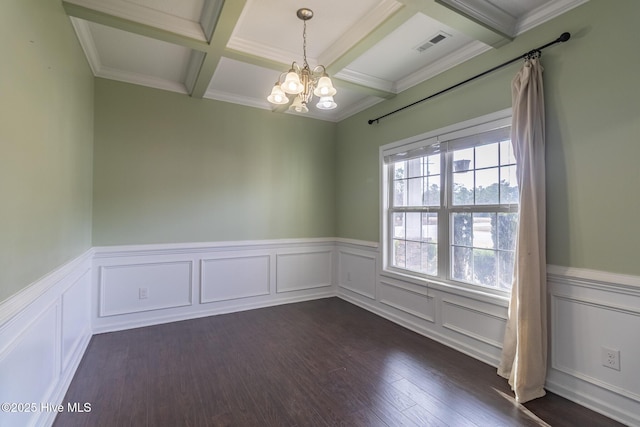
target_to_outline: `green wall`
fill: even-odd
[[[640,154],[640,59],[636,43],[640,2],[633,0],[594,0],[520,36],[516,41],[474,59],[351,118],[335,124],[125,84],[92,77],[68,19],[58,1],[4,0],[0,5],[0,73],[0,302],[94,245],[326,237],[336,236],[374,241],[379,240],[379,193],[378,154],[380,145],[510,107],[510,81],[519,66],[515,64],[454,91],[369,126],[365,121],[428,95],[551,40],[566,30],[574,35],[568,43],[547,49],[543,54],[547,102],[548,261],[552,264],[640,275],[640,264],[634,260],[640,234],[635,226],[640,213],[638,158]]]
[[[93,111],[93,77],[69,21],[59,1],[15,0],[1,0],[0,5],[0,119],[0,302],[62,264],[78,256],[91,246],[91,218]]]
[[[95,141],[93,241],[95,246],[107,245],[321,237],[333,237],[335,233],[335,124],[205,99],[195,99],[184,95],[96,78],[95,89]]]
[[[556,38],[564,31],[572,32],[572,40],[562,45],[556,45],[544,51],[543,58],[547,114],[547,162],[548,262],[552,264],[636,275],[640,275],[640,263],[637,258],[640,236],[637,225],[640,214],[640,170],[638,163],[640,156],[640,56],[637,43],[640,3],[636,0],[593,0],[518,37],[516,41],[483,55],[368,110],[339,123],[337,131],[337,232],[340,237],[379,241],[379,185],[378,158],[379,146],[461,121],[510,107],[510,82],[520,66],[515,64],[451,92],[368,126],[367,120],[429,95]]]

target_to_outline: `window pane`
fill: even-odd
[[[498,154],[499,144],[497,143],[476,147],[475,156],[475,168],[477,169],[489,167],[494,167],[499,165],[499,159]]]
[[[392,265],[401,268],[405,268],[406,264],[405,260],[406,258],[406,244],[404,240],[393,240],[393,248],[392,261]]]
[[[512,287],[513,278],[514,262],[515,257],[513,252],[507,252],[499,251],[498,254],[499,265],[498,288],[500,289],[509,291]]]
[[[469,170],[474,169],[474,163],[473,161],[474,157],[473,152],[474,154],[473,147],[468,149],[460,150],[453,152],[453,171],[456,172]]]
[[[406,213],[406,240],[413,240],[417,241],[421,240],[421,213],[417,212]]]
[[[393,206],[407,206],[407,194],[406,190],[407,186],[407,180],[398,180],[394,181],[393,198]]]
[[[473,282],[480,285],[490,287],[496,287],[496,281],[497,259],[495,251],[486,249],[473,249],[473,267],[474,271],[473,276]]]
[[[414,178],[408,180],[408,206],[421,206],[423,203],[423,188],[422,190],[423,182],[423,178]]]
[[[421,267],[421,242],[416,242],[406,241],[406,268],[410,270],[416,271],[420,271]]]
[[[438,217],[437,213],[422,213],[422,231],[423,241],[425,241],[433,243],[437,243],[438,239]]]
[[[517,182],[516,170],[516,166],[508,166],[500,168],[500,182],[501,186],[500,195],[500,203],[505,204],[515,204],[519,203],[519,196]]]
[[[421,271],[427,274],[432,275],[437,275],[437,244],[423,243],[422,246],[422,262]]]
[[[440,158],[440,154],[436,154],[438,155],[433,155],[425,157],[426,161],[426,171],[425,171],[427,175],[439,175],[440,173],[440,162],[441,162]]]
[[[472,217],[470,213],[452,213],[453,234],[453,238],[452,240],[454,245],[463,246],[472,246]]]
[[[515,159],[512,146],[511,141],[504,141],[500,143],[500,165],[515,164],[517,160]]]
[[[498,213],[498,220],[497,229],[498,243],[497,248],[501,250],[515,250],[515,243],[517,235],[517,229],[518,213]]]
[[[394,170],[394,174],[393,172],[394,179],[401,179],[406,178],[406,161],[400,161],[402,162],[397,162],[393,164]]]
[[[416,158],[407,161],[408,165],[408,173],[407,178],[419,177],[423,175],[422,168],[422,159],[420,158]]]
[[[499,204],[498,171],[498,167],[476,171],[476,185],[475,189],[476,195],[476,205],[485,204]]]
[[[440,176],[431,176],[433,177],[425,178],[424,182],[426,186],[424,193],[424,205],[429,206],[440,206]]]
[[[472,274],[472,249],[463,247],[453,247],[452,262],[452,275],[453,279],[461,281],[471,282]]]
[[[405,228],[404,213],[393,213],[393,237],[403,239],[405,238]]]
[[[473,192],[474,185],[473,172],[465,172],[461,173],[453,173],[453,205],[474,205],[474,190]]]
[[[496,213],[473,213],[473,248],[488,248],[492,249],[495,248],[496,234]]]

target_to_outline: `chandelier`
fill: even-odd
[[[307,8],[302,8],[297,11],[297,17],[303,21],[303,66],[301,67],[294,61],[289,71],[282,73],[279,77],[267,99],[270,102],[277,105],[287,104],[290,100],[286,94],[295,95],[295,99],[289,108],[289,110],[301,113],[306,113],[309,111],[307,105],[312,99],[315,94],[319,99],[316,107],[322,110],[329,110],[338,107],[332,96],[337,93],[323,65],[319,65],[311,69],[307,61],[306,48],[306,22],[313,17],[313,11]]]

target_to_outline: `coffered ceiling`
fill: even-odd
[[[522,33],[588,0],[351,0],[151,0],[63,0],[64,7],[71,20],[94,74],[100,77],[182,93],[188,96],[213,99],[291,114],[285,106],[274,107],[265,99],[281,73],[287,71],[293,61],[302,62],[302,22],[295,14],[300,7],[309,7],[315,15],[307,24],[307,55],[310,66],[325,65],[338,91],[334,98],[339,107],[333,110],[317,110],[312,102],[308,116],[329,121],[339,121],[432,77],[483,52],[506,44]]]

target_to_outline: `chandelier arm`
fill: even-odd
[[[312,71],[314,74],[318,74],[321,76],[323,76],[328,75],[326,71],[326,69],[324,65],[318,65],[314,67]]]

